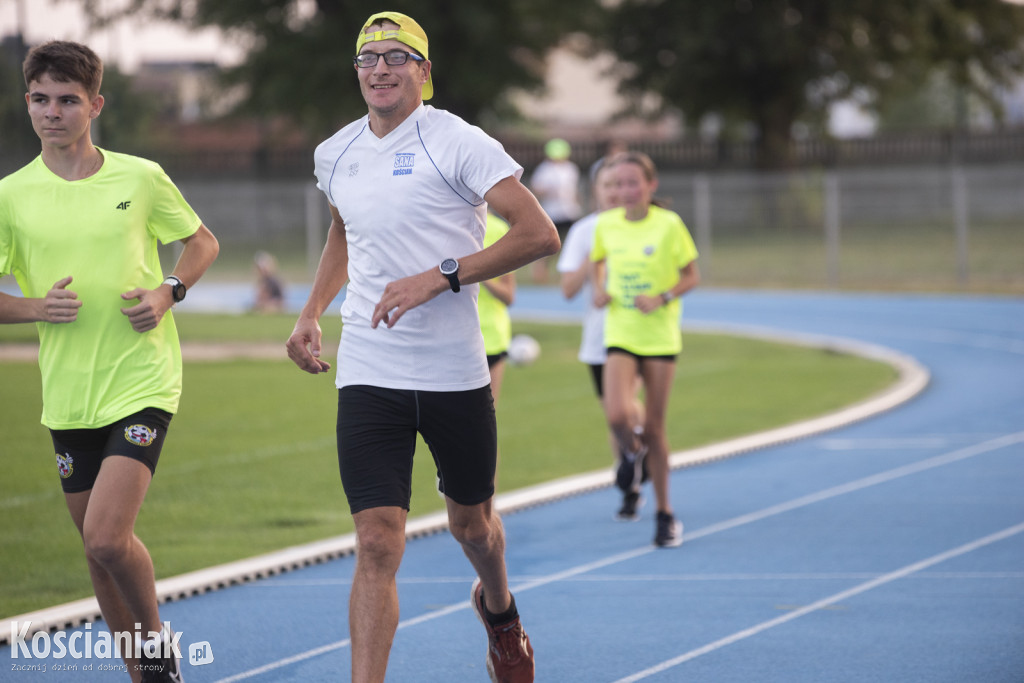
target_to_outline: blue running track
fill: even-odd
[[[703,290],[686,297],[686,326],[849,339],[892,349],[917,360],[932,375],[929,385],[913,399],[874,417],[816,435],[673,472],[671,491],[675,508],[687,528],[681,548],[655,550],[652,505],[645,506],[637,523],[613,522],[618,492],[607,486],[505,514],[510,580],[536,653],[538,681],[545,683],[704,682],[712,683],[935,682],[1024,682],[1024,300],[1015,298],[754,292]],[[184,666],[185,681],[346,681],[349,675],[347,599],[354,558],[348,556],[163,605],[161,615],[182,632],[182,649],[206,641],[212,663]],[[473,572],[454,541],[443,530],[410,540],[399,577],[401,621],[392,652],[387,680],[395,683],[485,682],[485,636],[467,602]],[[122,680],[109,674],[82,670],[103,660],[14,659],[7,645],[0,652],[0,681]],[[569,317],[574,311],[550,291],[523,289],[516,303],[518,316]],[[77,665],[79,671],[15,672],[16,663]]]

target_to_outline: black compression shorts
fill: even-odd
[[[64,493],[76,493],[92,489],[104,458],[113,455],[125,456],[141,462],[148,467],[151,473],[155,471],[172,414],[156,408],[147,408],[104,427],[87,429],[50,430],[56,456],[58,472]]]
[[[439,490],[460,505],[476,505],[493,497],[497,455],[497,433],[492,395],[489,386],[467,391],[445,392],[388,389],[357,384],[339,389],[337,429],[339,467],[343,485],[352,514],[374,507],[395,506],[408,510],[410,503],[413,460],[418,432],[431,451],[437,471]]]

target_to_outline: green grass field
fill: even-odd
[[[153,556],[158,579],[353,530],[338,476],[334,442],[336,398],[332,373],[314,377],[301,372],[285,358],[283,346],[294,321],[294,316],[221,316],[180,314],[177,319],[183,341],[276,341],[282,343],[281,359],[185,363],[185,393],[136,529]],[[687,334],[671,401],[670,444],[675,451],[746,434],[828,412],[879,391],[896,378],[887,365],[837,353],[719,335]],[[47,432],[40,424],[39,372],[33,363],[4,363],[0,365],[0,412],[3,416],[3,476],[0,480],[0,507],[6,523],[0,529],[0,618],[92,595],[79,540],[64,507]],[[498,412],[501,456],[498,488],[506,491],[558,477],[611,466],[603,418],[585,367],[576,360],[579,327],[516,323],[515,330],[535,336],[544,350],[532,366],[508,368]],[[428,453],[418,452],[411,515],[420,515],[442,509]],[[0,343],[35,340],[33,326],[0,326]],[[325,318],[324,330],[332,356],[341,325],[336,316]]]

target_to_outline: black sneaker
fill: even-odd
[[[164,629],[156,640],[157,644],[154,656],[148,656],[146,651],[148,643],[144,644],[139,662],[142,683],[183,683],[183,678],[178,657],[169,642],[172,642],[170,632]]]
[[[656,537],[655,535],[654,544],[659,547],[676,547],[682,544],[683,525],[671,514],[660,511],[658,511],[657,516]]]
[[[627,451],[620,453],[619,463],[616,470],[616,484],[619,489],[625,492],[638,490],[641,483],[647,479],[647,469],[645,463],[645,458],[648,448],[644,445],[635,453]]]
[[[640,454],[641,468],[641,484],[647,482],[650,478],[647,461],[645,457],[648,451],[648,447],[646,441],[644,440],[645,434],[644,430],[642,426],[635,426],[634,431],[640,440],[642,453]]]
[[[615,519],[619,521],[637,521],[639,518],[639,509],[643,504],[643,499],[638,492],[634,491],[624,492],[622,506],[616,514]]]

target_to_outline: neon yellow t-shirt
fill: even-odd
[[[120,309],[135,305],[138,300],[124,301],[120,295],[138,287],[154,289],[163,282],[156,241],[167,243],[194,235],[202,222],[159,166],[148,160],[103,150],[104,163],[96,175],[77,181],[69,182],[51,172],[40,157],[0,181],[0,274],[13,273],[25,297],[43,298],[56,282],[67,276],[74,277],[67,289],[76,293],[82,305],[74,322],[62,324],[36,323],[40,340],[39,362],[43,389],[42,423],[51,429],[99,428],[149,406],[175,413],[180,399],[182,371],[180,349],[174,320],[169,311],[154,331],[136,333]]]
[[[667,291],[678,283],[681,269],[697,258],[698,254],[692,238],[681,218],[674,212],[652,205],[646,217],[639,221],[627,220],[624,208],[613,209],[600,214],[595,230],[591,258],[595,262],[606,261],[606,289],[612,299],[608,306],[605,324],[605,346],[622,348],[642,356],[678,354],[683,348],[680,327],[681,304],[678,298],[645,315],[635,307],[634,300],[638,294],[655,296]]]
[[[511,337],[511,324],[507,306],[488,291],[481,283],[478,298],[478,311],[487,355],[496,355],[508,350]],[[493,214],[487,213],[486,231],[483,244],[485,248],[491,245],[507,233],[509,229],[508,223]]]

